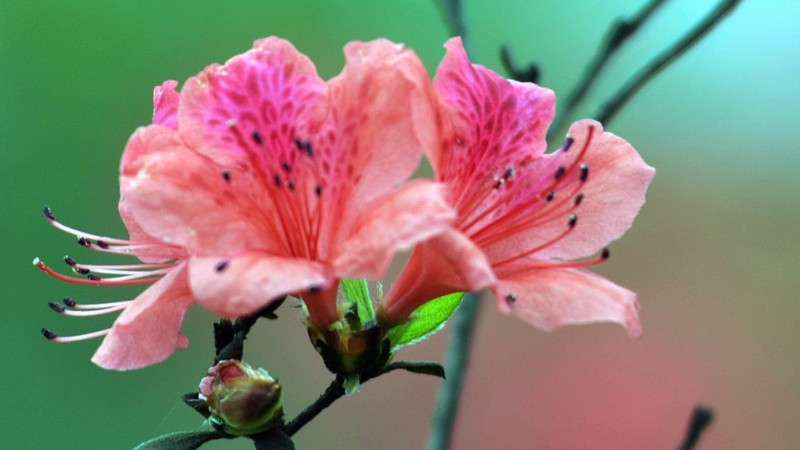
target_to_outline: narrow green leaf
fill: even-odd
[[[341,282],[346,298],[350,301],[356,304],[359,319],[362,325],[375,317],[375,313],[370,296],[368,282],[364,279],[343,279]]]
[[[417,343],[429,337],[442,329],[449,318],[459,306],[465,294],[466,293],[451,293],[428,302],[416,310],[411,320],[402,325],[391,329],[388,334],[388,338],[392,346],[392,351],[395,351],[401,347]]]
[[[443,366],[437,362],[433,361],[400,361],[391,364],[386,367],[385,371],[400,369],[415,373],[436,376],[445,379],[445,371]]]
[[[189,431],[170,433],[144,442],[135,447],[134,450],[195,450],[205,443],[216,439],[227,438],[228,436],[216,430],[205,430],[201,431]]]

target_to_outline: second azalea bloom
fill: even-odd
[[[286,41],[274,37],[257,41],[251,50],[220,65],[212,65],[186,83],[179,94],[172,83],[166,83],[157,94],[155,116],[161,122],[139,130],[126,150],[121,167],[121,191],[129,213],[147,234],[162,242],[185,249],[189,285],[194,299],[210,311],[229,318],[250,315],[291,293],[304,299],[311,323],[322,330],[340,318],[335,296],[340,278],[380,278],[395,253],[446,229],[455,216],[440,184],[429,181],[405,182],[418,165],[423,150],[438,143],[440,127],[432,101],[433,87],[423,66],[413,52],[386,40],[347,44],[345,70],[327,82],[319,77],[312,62]]]
[[[447,184],[447,199],[459,215],[449,230],[417,246],[403,272],[382,303],[382,315],[387,322],[401,323],[426,301],[455,291],[475,291],[488,287],[493,290],[499,310],[514,314],[546,331],[565,324],[610,321],[621,323],[632,337],[641,334],[636,294],[584,269],[608,258],[607,245],[628,230],[645,200],[645,192],[655,173],[626,141],[604,130],[599,122],[584,119],[572,125],[564,144],[556,152],[546,153],[545,134],[554,114],[554,93],[535,84],[510,81],[481,66],[471,64],[458,37],[447,42],[447,54],[438,69],[434,81],[449,134],[429,155],[437,180]]]

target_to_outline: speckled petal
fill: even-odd
[[[231,258],[215,257],[191,258],[190,263],[190,281],[192,290],[197,300],[202,306],[219,315],[226,317],[238,317],[250,315],[262,309],[272,302],[290,294],[296,294],[310,289],[321,290],[334,282],[330,269],[324,264],[303,259],[278,257],[265,253],[251,251]],[[333,311],[336,307],[334,298]]]
[[[457,207],[475,191],[491,187],[496,177],[501,176],[506,169],[541,155],[546,149],[546,131],[554,115],[555,99],[553,92],[532,83],[521,83],[505,79],[483,66],[471,64],[459,37],[446,42],[447,53],[436,72],[434,83],[454,126],[452,141],[447,145],[434,147],[435,151],[429,155],[439,180],[448,182],[453,193],[452,199]]]
[[[547,331],[569,324],[580,324],[598,322],[615,322],[623,325],[631,337],[641,336],[641,325],[638,317],[639,305],[635,293],[617,285],[598,275],[582,269],[551,269],[531,270],[501,277],[495,292],[497,306],[501,311],[515,315],[541,329]]]

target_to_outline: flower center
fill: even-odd
[[[518,167],[507,167],[500,176],[486,182],[482,188],[475,190],[458,208],[461,212],[456,226],[481,248],[486,249],[494,244],[507,240],[513,240],[515,235],[537,228],[552,235],[527,246],[522,246],[510,255],[505,255],[499,260],[491,261],[494,268],[523,264],[528,268],[561,266],[566,267],[576,267],[596,264],[605,260],[608,256],[607,250],[597,258],[585,261],[563,262],[536,261],[531,259],[535,254],[567,238],[579,224],[578,208],[586,200],[582,190],[589,177],[590,167],[583,161],[596,130],[590,126],[585,140],[577,152],[572,150],[576,141],[568,136],[563,145],[549,157],[553,162],[561,164],[553,168],[554,164],[541,164],[537,169],[525,171],[526,166],[540,160],[523,159]],[[563,220],[563,229],[556,224]]]

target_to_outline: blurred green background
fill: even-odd
[[[485,305],[456,436],[455,448],[620,449],[673,448],[681,438],[691,407],[698,401],[714,406],[719,414],[701,449],[795,448],[800,439],[800,350],[800,279],[798,275],[800,211],[800,4],[793,0],[745,1],[715,32],[638,95],[608,129],[628,139],[658,171],[646,205],[630,233],[612,247],[613,257],[599,271],[640,294],[645,335],[634,342],[616,325],[595,325],[542,333]],[[90,257],[71,237],[49,227],[39,212],[48,203],[62,221],[88,231],[120,237],[125,233],[116,212],[118,159],[130,133],[150,120],[152,87],[169,78],[183,81],[209,64],[245,51],[256,38],[274,34],[287,38],[312,58],[325,78],[339,73],[344,43],[384,36],[414,48],[432,72],[441,57],[447,34],[431,1],[152,1],[0,1],[0,173],[3,323],[0,327],[0,448],[127,449],[146,439],[171,431],[199,429],[202,418],[181,403],[178,395],[195,389],[211,358],[211,315],[194,307],[184,326],[192,345],[158,366],[127,373],[103,371],[88,361],[100,341],[55,345],[38,335],[42,325],[70,335],[107,327],[110,317],[95,320],[58,317],[46,304],[66,295],[95,302],[128,299],[137,290],[73,286],[50,279],[29,265],[35,255],[54,263],[66,253],[85,260]],[[545,71],[541,83],[563,96],[577,80],[613,17],[633,14],[644,1],[544,1],[466,2],[466,16],[477,61],[499,70],[499,47],[506,42],[519,62],[535,58]],[[367,383],[355,397],[342,399],[296,436],[298,448],[423,449],[437,382],[431,378],[398,373]],[[267,368],[283,382],[287,415],[292,416],[318,396],[330,380],[291,310],[284,310],[280,320],[257,328],[248,343],[246,360]],[[581,115],[588,115],[650,56],[676,39],[714,5],[713,1],[673,0],[611,64]],[[403,352],[406,359],[442,359],[444,334]],[[211,443],[204,449],[253,448],[243,440]]]

